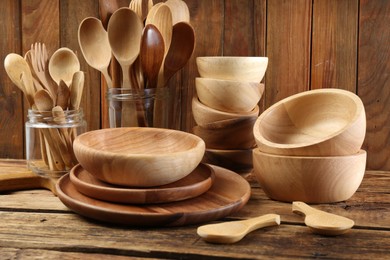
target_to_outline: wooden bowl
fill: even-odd
[[[201,103],[197,97],[194,97],[192,101],[192,111],[195,121],[197,125],[205,128],[209,128],[211,124],[215,124],[220,121],[230,120],[258,118],[259,112],[259,106],[256,106],[251,112],[237,113],[225,112],[211,108]]]
[[[225,80],[245,81],[252,82],[260,82],[263,78],[267,68],[268,62],[268,57],[246,57],[211,56],[207,57],[197,57],[196,62],[199,73],[201,77],[206,78],[211,78]]]
[[[249,118],[245,120],[239,120],[235,121],[228,126],[220,128],[219,127],[213,128],[204,128],[200,126],[195,126],[193,129],[193,133],[203,139],[205,143],[207,148],[214,149],[233,150],[240,149],[250,149],[255,146],[255,142],[253,134],[253,126],[257,118]]]
[[[364,140],[366,129],[366,120],[364,107],[360,98],[352,92],[339,89],[318,89],[304,92],[294,95],[280,101],[273,105],[261,114],[255,124],[254,129],[254,134],[259,150],[267,153],[285,155],[316,156],[327,156],[348,155],[357,153],[360,149]]]
[[[264,91],[264,84],[256,82],[250,82],[226,80],[222,80],[206,78],[201,78],[197,77],[195,81],[197,95],[200,101],[207,106],[218,110],[235,113],[248,112],[253,110],[259,102]]]
[[[366,152],[362,150],[355,154],[343,156],[330,156],[312,157],[292,156],[274,155],[261,152],[259,149],[254,149],[253,158],[254,175],[267,196],[275,200],[288,202],[297,201],[302,201],[308,203],[330,203],[342,201],[349,199],[356,191],[361,183],[365,172],[366,160]]]
[[[238,173],[247,172],[251,171],[253,167],[253,163],[252,154],[253,153],[252,149],[240,150],[227,150],[211,149],[207,149],[201,162],[219,166],[234,171]]]
[[[201,161],[205,151],[205,144],[203,140],[192,134],[184,132],[166,129],[152,128],[143,127],[139,128],[130,128],[118,128],[104,129],[92,131],[80,135],[75,139],[73,147],[77,159],[83,168],[99,179],[108,183],[127,186],[146,187],[163,185],[174,182],[186,176],[194,170]]]

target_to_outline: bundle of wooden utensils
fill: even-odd
[[[197,97],[194,97],[192,103],[192,109],[195,121],[198,125],[193,128],[193,132],[204,140],[207,148],[205,153],[204,162],[215,164],[238,172],[243,171],[249,171],[252,167],[252,150],[255,145],[253,133],[253,126],[259,114],[259,108],[258,104],[264,91],[264,84],[260,83],[265,73],[268,63],[268,57],[228,57],[197,57],[197,65],[200,76],[195,80]]]
[[[80,63],[75,53],[71,50],[67,48],[61,48],[55,51],[51,57],[49,55],[45,45],[41,43],[34,43],[24,57],[18,54],[12,53],[8,54],[4,61],[4,66],[7,73],[12,82],[23,92],[30,106],[29,113],[29,120],[26,126],[27,160],[36,166],[30,165],[34,170],[47,168],[47,172],[62,172],[71,169],[77,162],[74,155],[72,146],[73,140],[85,127],[85,123],[79,120],[80,114],[79,110],[84,84],[84,75],[80,68]],[[31,140],[35,137],[30,135],[35,128],[38,136],[35,140]],[[34,150],[38,147],[41,153],[40,156],[36,155]],[[71,123],[67,120],[71,116]],[[34,158],[34,162],[28,160]],[[41,159],[36,162],[35,159]]]
[[[183,0],[171,0],[153,5],[152,0],[132,0],[128,8],[124,7],[118,9],[110,16],[106,31],[100,19],[92,17],[87,17],[80,23],[78,33],[79,44],[85,59],[90,66],[100,71],[104,76],[108,87],[142,89],[147,88],[164,87],[170,78],[185,65],[193,53],[195,42],[195,33],[189,22],[190,18],[188,8]],[[109,65],[118,62],[121,68],[121,73],[109,69]],[[116,77],[119,73],[121,80]]]

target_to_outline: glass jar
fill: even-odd
[[[73,150],[73,140],[80,134],[86,131],[87,124],[84,119],[82,109],[75,110],[55,111],[39,111],[28,109],[28,119],[25,124],[26,144],[26,156],[28,168],[35,173],[42,176],[50,178],[57,178],[68,172],[77,162]]]
[[[120,127],[147,127],[170,128],[170,109],[169,88],[163,87],[165,88],[149,88],[143,89],[121,88],[112,88],[108,90],[107,96],[109,108],[109,124],[111,128]]]

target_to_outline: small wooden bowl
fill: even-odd
[[[245,81],[252,82],[260,82],[263,78],[267,68],[268,62],[268,57],[246,57],[211,56],[207,57],[197,57],[196,62],[199,73],[201,77],[206,78],[211,78],[225,80]]]
[[[288,156],[274,155],[261,152],[258,148],[253,150],[253,159],[254,175],[267,196],[275,200],[288,202],[297,201],[302,201],[308,203],[330,203],[342,201],[349,199],[356,191],[360,185],[365,172],[366,162],[366,152],[362,150],[355,154],[343,156],[316,157]]]
[[[294,95],[280,101],[273,105],[261,114],[255,124],[254,129],[254,135],[258,146],[261,151],[272,154],[306,156],[327,156],[348,155],[357,153],[360,149],[364,140],[366,129],[366,120],[364,106],[360,98],[352,92],[339,89],[319,89],[304,92]]]
[[[192,101],[192,110],[195,121],[198,125],[205,128],[209,128],[211,124],[216,124],[220,121],[231,120],[258,118],[259,112],[259,106],[256,106],[252,111],[243,113],[236,113],[226,112],[214,109],[207,106],[201,103],[197,97],[194,97]]]
[[[257,118],[249,118],[245,120],[237,120],[225,127],[208,128],[204,128],[200,126],[195,126],[193,129],[193,133],[198,136],[202,138],[205,142],[207,148],[214,149],[233,150],[240,149],[250,149],[255,146],[255,142],[253,134],[253,126]]]
[[[246,173],[252,170],[253,164],[252,153],[253,153],[252,149],[240,150],[228,150],[210,149],[206,149],[206,151],[202,161],[204,163],[220,166],[238,173]]]
[[[256,82],[249,82],[226,80],[222,80],[206,78],[198,78],[195,80],[197,96],[202,103],[212,108],[223,111],[235,113],[248,112],[253,110],[259,102],[264,91],[264,84]]]
[[[201,161],[205,151],[205,144],[203,140],[192,134],[184,132],[166,129],[128,127],[130,128],[114,128],[91,131],[78,136],[75,140],[73,146],[76,157],[82,167],[99,179],[108,183],[127,186],[143,187],[147,187],[163,185],[174,182],[186,176],[194,170]]]

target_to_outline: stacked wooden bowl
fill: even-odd
[[[239,172],[244,172],[252,169],[252,150],[255,145],[253,133],[253,126],[259,114],[259,109],[258,104],[264,91],[264,84],[260,83],[265,73],[268,63],[268,57],[198,57],[196,61],[200,76],[195,81],[197,97],[194,97],[192,103],[192,111],[197,125],[193,129],[193,133],[202,138],[206,144],[206,150],[203,162],[214,164]]]
[[[356,192],[364,176],[366,161],[366,152],[361,147],[365,137],[366,127],[366,120],[364,107],[360,98],[352,92],[338,89],[318,89],[304,92],[291,96],[276,103],[262,113],[256,121],[253,131],[258,148],[253,152],[254,173],[262,188],[270,198],[282,201],[303,201],[309,203],[327,203],[347,200]]]
[[[74,152],[80,164],[74,167],[71,172],[60,179],[56,185],[58,196],[65,205],[79,214],[102,221],[137,226],[158,226],[191,224],[218,219],[236,211],[246,204],[250,195],[250,187],[244,178],[225,169],[207,165],[201,162],[205,149],[205,144],[203,140],[195,135],[185,132],[167,129],[140,127],[130,127],[95,130],[85,133],[77,137],[74,142]],[[231,192],[234,185],[235,191]]]

